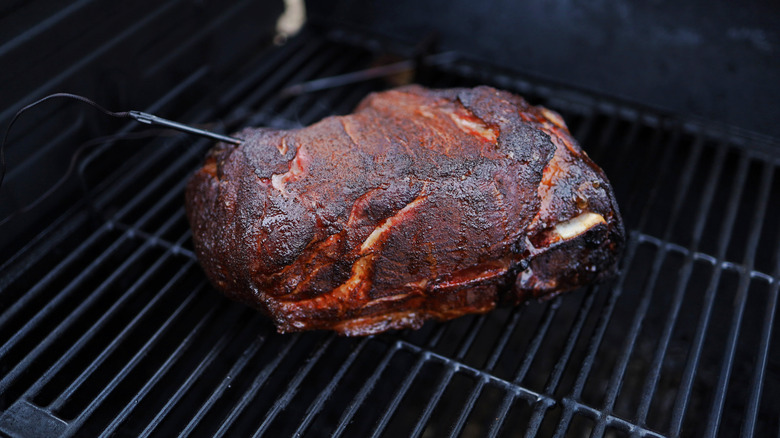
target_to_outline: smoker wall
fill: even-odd
[[[672,0],[637,2],[629,0],[601,1],[579,0],[494,1],[490,2],[401,0],[390,2],[347,0],[309,1],[309,17],[316,21],[349,25],[369,31],[414,41],[434,30],[440,36],[442,49],[465,51],[482,60],[568,84],[624,98],[682,114],[695,116],[774,136],[780,136],[780,124],[776,123],[780,95],[780,4],[769,0],[750,0],[745,2],[694,0],[683,2]]]

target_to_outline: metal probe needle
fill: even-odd
[[[196,128],[163,118],[150,114],[138,111],[129,111],[129,116],[137,121],[145,124],[162,126],[184,132],[193,134],[228,143],[239,145],[243,142],[243,140],[200,129]]]

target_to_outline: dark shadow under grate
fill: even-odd
[[[515,91],[561,112],[588,153],[602,166],[615,186],[630,234],[621,276],[615,281],[557,299],[438,324],[428,323],[420,330],[353,340],[320,333],[279,336],[263,317],[212,292],[194,258],[182,203],[185,178],[199,163],[209,143],[181,137],[151,142],[140,151],[116,158],[110,145],[96,150],[84,162],[80,172],[91,193],[89,206],[70,210],[6,263],[0,283],[0,431],[14,433],[36,424],[43,433],[69,435],[291,436],[510,436],[542,434],[560,436],[625,436],[778,435],[780,346],[774,334],[780,273],[780,180],[778,159],[760,140],[569,89],[542,84],[463,61],[430,72],[430,87],[488,84]],[[194,123],[219,119],[232,130],[248,124],[287,128],[309,124],[329,114],[349,112],[366,93],[388,86],[378,80],[282,100],[276,93],[287,84],[362,69],[375,57],[373,52],[307,32],[286,45],[248,61],[229,84],[171,118]],[[197,70],[150,109],[164,105],[198,84],[205,72]],[[117,171],[105,176],[100,169],[118,161]]]

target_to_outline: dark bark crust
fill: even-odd
[[[613,273],[624,241],[624,231],[611,186],[605,176],[574,141],[558,114],[541,107],[530,106],[520,97],[491,88],[433,90],[411,86],[367,96],[352,115],[327,118],[309,127],[296,130],[245,129],[236,135],[246,141],[240,146],[217,144],[209,153],[202,168],[193,175],[186,190],[186,206],[198,258],[212,283],[230,298],[252,305],[270,315],[280,332],[328,328],[347,335],[365,335],[392,329],[419,327],[427,319],[445,320],[466,314],[486,312],[501,304],[517,304],[531,297],[547,297],[598,281]],[[587,228],[573,236],[571,230],[580,218]]]

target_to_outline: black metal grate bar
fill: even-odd
[[[757,359],[755,365],[753,382],[751,386],[751,393],[749,402],[746,407],[745,414],[745,421],[742,431],[742,436],[753,436],[759,409],[759,404],[768,364],[768,356],[771,345],[770,342],[774,325],[778,299],[780,292],[780,281],[774,280],[774,285],[769,294],[762,330],[762,335]],[[780,277],[780,268],[776,273]]]
[[[84,301],[31,352],[28,357],[17,365],[16,370],[8,374],[0,383],[0,391],[33,360],[56,339],[55,335],[62,333],[70,324],[83,314],[86,309],[105,292],[114,279],[123,273],[125,269],[138,259],[143,253],[146,247],[140,248],[117,269],[99,288]],[[0,351],[0,357],[17,343],[21,339],[47,315],[55,309],[58,304],[76,290],[82,280],[90,274],[105,259],[129,239],[126,233],[122,238],[118,239],[108,248],[90,265],[52,300],[32,319],[7,342]],[[152,214],[155,210],[151,210],[139,219],[138,224],[143,224]],[[142,197],[137,197],[134,201],[129,203],[119,215],[131,208]],[[170,191],[171,196],[179,192]],[[38,287],[42,288],[45,284],[39,283]],[[157,206],[163,203],[164,199]]]
[[[174,321],[181,315],[184,310],[193,300],[196,294],[192,294],[185,299],[165,321],[161,327],[155,332],[143,346],[106,386],[90,404],[84,412],[72,422],[65,436],[72,436],[93,411],[97,409],[100,405],[124,378],[128,375],[144,356],[147,350],[151,348]],[[203,315],[198,323],[182,341],[179,347],[172,354],[179,355],[182,348],[186,348],[196,337],[204,326],[207,320],[211,318],[216,312],[216,308],[211,308]]]
[[[673,126],[672,138],[668,141],[662,142],[664,151],[659,167],[659,171],[651,184],[651,188],[645,199],[638,199],[638,195],[632,196],[632,207],[641,212],[636,227],[637,230],[644,230],[647,222],[650,217],[651,206],[655,204],[658,198],[664,178],[672,178],[669,174],[669,165],[680,143],[681,129],[678,125]],[[654,139],[653,145],[658,145],[658,139]],[[686,183],[681,186],[687,187]]]
[[[385,371],[396,352],[400,350],[400,343],[394,343],[388,350],[383,357],[378,363],[370,377],[364,382],[359,391],[345,410],[338,422],[337,427],[331,436],[335,438],[342,435],[360,406],[364,403],[366,399],[375,386],[381,375]]]
[[[179,387],[159,412],[149,424],[150,427],[157,426],[173,407],[184,395],[224,349],[227,345],[232,330],[239,321],[233,317],[233,324],[227,327],[225,331],[209,352]],[[124,419],[130,414],[132,410],[162,378],[173,366],[189,343],[185,342],[180,345],[157,370],[126,406],[114,419],[108,427],[101,432],[101,436],[110,436]],[[193,331],[198,332],[200,325],[196,327]]]
[[[425,352],[421,355],[412,368],[407,376],[403,381],[390,403],[387,407],[371,434],[373,438],[379,437],[384,431],[391,418],[397,409],[402,399],[408,391],[413,381],[418,375],[426,361],[430,359],[430,353]]]
[[[236,111],[239,116],[239,121],[244,121],[247,117],[260,112],[247,108],[248,103],[262,102],[272,96],[296,71],[300,71],[313,56],[323,49],[322,44],[314,42],[313,44],[307,44],[293,52],[292,56],[288,59],[266,80],[259,84],[256,89],[243,99],[236,107]],[[228,120],[232,120],[229,116]]]
[[[26,104],[37,99],[45,93],[50,92],[58,85],[62,83],[64,80],[82,70],[85,66],[121,43],[130,39],[133,35],[170,10],[182,2],[179,0],[173,0],[155,9],[150,11],[140,20],[133,25],[119,33],[83,58],[70,65],[64,70],[55,75],[33,92],[26,95],[10,106],[4,111],[0,113],[0,120],[5,120],[12,116],[16,108],[21,108]]]
[[[150,78],[162,74],[162,71],[170,68],[170,64],[177,59],[181,58],[184,53],[193,49],[197,44],[201,44],[204,39],[225,26],[228,21],[249,7],[250,3],[245,1],[236,3],[232,7],[225,9],[222,13],[210,20],[207,25],[202,27],[194,34],[189,37],[184,43],[179,45],[158,62],[147,69],[144,73],[144,78]]]
[[[50,301],[35,317],[31,319],[5,343],[0,351],[0,359],[5,354],[36,326],[41,320],[45,316],[52,312],[56,306],[70,294],[77,290],[76,287],[83,279],[87,277],[89,271],[83,272],[60,293],[55,299]],[[54,330],[51,335],[38,344],[27,356],[24,360],[18,363],[0,382],[0,392],[4,391],[13,380],[26,369],[27,366],[48,346],[56,339],[52,336],[58,332]],[[121,239],[116,241],[100,255],[107,256],[117,250],[126,239]],[[77,313],[72,313],[63,321],[62,326],[66,325],[77,317]],[[99,261],[94,261],[88,268],[94,269],[99,265]],[[86,308],[89,302],[79,307],[82,309]],[[92,296],[90,302],[98,297]]]
[[[759,279],[770,283],[775,281],[775,275],[751,269],[747,269],[743,264],[719,259],[716,257],[706,253],[692,250],[680,245],[664,241],[656,237],[642,233],[636,232],[637,239],[641,243],[645,243],[650,244],[658,248],[662,248],[671,253],[677,253],[689,256],[695,261],[704,261],[712,265],[718,265],[722,268],[736,271],[743,272],[752,279]]]
[[[36,253],[27,255],[33,258],[39,258],[41,254],[54,247],[59,241],[63,237],[80,225],[84,219],[83,215],[78,217],[76,221],[66,221],[69,215],[63,215],[42,232],[26,247],[20,250],[18,254],[8,260],[5,266],[11,266],[17,257],[25,254],[37,245],[44,245],[36,249]],[[164,96],[157,102],[149,107],[146,111],[155,111],[172,100],[204,75],[207,70],[201,69],[191,75],[176,88]],[[134,176],[141,172],[141,168],[136,167],[133,172],[122,179],[100,198],[109,199],[115,196],[122,189],[132,183]],[[83,244],[77,249],[78,253],[65,260],[57,267],[51,270],[42,281],[48,281],[47,278],[57,274],[69,264],[83,256],[82,252],[86,248]],[[34,293],[28,293],[0,316],[0,327],[8,316],[18,311],[18,308],[24,305],[31,299],[35,297]],[[106,149],[113,145],[107,145],[86,157],[80,165],[81,171],[92,161],[97,154],[104,153]],[[10,270],[10,275],[2,279],[6,285],[14,280],[25,271],[22,270]],[[163,153],[165,149],[155,149],[146,157],[152,161],[158,160]],[[125,133],[130,131],[129,126],[119,132]],[[98,236],[93,235],[88,239],[94,239]],[[53,235],[54,230],[59,231]]]
[[[287,44],[284,50],[270,50],[251,60],[247,64],[246,71],[235,78],[232,86],[222,91],[216,96],[217,108],[228,108],[236,102],[245,100],[250,101],[258,101],[260,90],[264,89],[263,93],[268,94],[283,81],[286,76],[300,66],[301,51],[305,50],[311,55],[311,51],[323,47],[316,39],[306,38],[307,30],[303,30],[303,37],[293,39]],[[249,115],[243,107],[240,114],[245,117]],[[242,105],[237,105],[233,111],[238,113]]]
[[[4,275],[0,280],[0,291],[6,290],[11,284],[19,279],[26,270],[22,268],[13,269],[16,263],[25,264],[21,261],[26,258],[37,261],[41,259],[43,255],[47,253],[50,248],[55,247],[68,237],[76,233],[76,230],[85,223],[87,215],[83,213],[73,216],[65,214],[55,219],[50,226],[45,229],[18,252],[10,257],[0,268]],[[0,315],[0,328],[3,326],[5,317],[12,313],[10,308],[3,311]],[[18,300],[29,300],[26,294]]]
[[[595,300],[595,290],[591,290],[587,295],[577,315],[577,318],[571,329],[565,346],[545,387],[545,393],[549,394],[553,394],[556,390],[563,374],[564,370],[568,363],[576,343],[579,337]],[[527,435],[532,436],[536,435],[543,419],[545,412],[549,407],[545,405],[539,405],[534,412],[527,431]]]
[[[717,389],[710,416],[709,427],[705,434],[712,436],[716,435],[725,399],[725,394],[734,361],[734,357],[737,340],[746,304],[748,287],[751,279],[749,275],[742,274],[736,297],[736,311],[731,324],[726,344],[727,349],[722,362],[720,376]],[[766,211],[771,181],[772,167],[765,164],[759,197],[759,201],[750,225],[751,232],[747,244],[744,266],[749,270],[753,268],[755,255]],[[734,187],[734,192],[742,193],[745,183],[749,159],[746,154],[743,154],[737,176],[737,182]],[[731,231],[736,215],[736,206],[729,210],[727,218],[729,239],[731,236]],[[726,243],[723,250],[719,251],[719,258],[724,258]],[[731,200],[735,206],[738,204],[737,195]]]
[[[133,298],[151,275],[157,273],[168,259],[168,253],[159,259],[133,284],[117,300],[90,328],[90,330],[83,335],[62,355],[62,359],[50,366],[26,393],[24,397],[31,398],[38,394],[42,387],[48,383],[51,378],[65,366],[72,357],[82,349],[87,342],[97,335],[109,319],[129,300]],[[160,294],[152,299],[136,316],[127,326],[125,330],[118,335],[116,340],[120,341],[127,334],[164,295]],[[173,279],[178,281],[189,269],[192,264],[187,264],[173,274]],[[96,360],[94,367],[100,365]],[[112,352],[107,350],[106,355]]]
[[[61,131],[50,141],[29,155],[29,157],[26,162],[7,170],[6,177],[10,180],[27,172],[31,172],[35,170],[33,163],[38,160],[44,159],[45,157],[54,155],[55,150],[62,140],[72,138],[82,129],[84,128],[85,118],[83,115],[79,115],[77,119],[70,125],[66,127]]]
[[[381,435],[398,408],[401,401],[408,391],[414,380],[419,374],[424,364],[433,357],[431,352],[423,352],[413,366],[411,370],[403,381],[392,399],[371,433],[372,437],[377,437]],[[443,326],[438,328],[429,340],[428,345],[433,347],[440,340],[444,330]],[[404,343],[403,341],[399,341],[405,347],[410,348],[411,344]]]
[[[73,253],[61,263],[60,267],[56,268],[33,289],[25,298],[35,297],[35,290],[41,290],[48,283],[54,274],[58,273],[73,260],[77,260],[83,251],[89,247],[93,242],[104,235],[110,228],[110,223],[107,227],[101,228]],[[114,251],[127,240],[128,235],[126,234],[111,246],[92,264],[92,268],[88,267],[72,282],[70,287],[65,289],[64,293],[72,289],[79,284],[79,279],[88,274],[96,267],[98,262]],[[51,332],[44,342],[40,343],[17,368],[21,370],[53,341],[52,335],[59,333],[63,330],[59,329]],[[66,327],[82,313],[79,309],[86,309],[93,300],[101,294],[93,294],[84,302],[61,324],[60,328]],[[27,327],[31,327],[59,303],[65,296],[61,293],[40,312],[37,317],[29,321]],[[116,215],[120,217],[137,203],[146,193],[142,191],[141,196],[137,196]],[[3,347],[5,351],[13,344],[14,340],[27,333],[30,329],[22,329],[16,333],[16,337],[10,339]],[[111,279],[122,273],[121,267],[114,275],[105,282],[98,291],[105,290],[105,285],[110,284]],[[134,256],[122,265],[126,267],[142,253],[143,249],[136,252]],[[8,310],[13,314],[20,306],[27,303],[23,301],[17,303]],[[137,225],[142,224],[155,211],[151,211],[138,221]],[[13,372],[6,376],[7,383],[19,373]],[[196,72],[194,76],[202,74],[202,72]],[[163,229],[170,225],[170,220]],[[172,196],[177,193],[171,192]]]
[[[265,366],[252,382],[240,399],[230,411],[214,434],[214,437],[220,437],[225,435],[237,417],[246,407],[272,373],[274,371],[300,338],[300,335],[292,335],[292,339],[287,340],[286,344],[275,358]],[[147,436],[148,432],[141,435]]]
[[[301,421],[299,426],[294,433],[294,436],[302,436],[320,410],[325,402],[335,389],[340,382],[344,375],[357,358],[360,353],[368,342],[368,338],[364,338],[351,352],[347,358],[342,364],[337,372],[333,376],[326,387],[320,393],[317,397],[310,405]]]
[[[629,237],[623,265],[623,273],[605,305],[599,318],[598,324],[589,342],[588,351],[578,374],[571,393],[568,397],[564,397],[563,401],[566,408],[562,414],[561,419],[555,433],[555,437],[564,437],[569,426],[575,411],[570,407],[574,404],[566,404],[572,402],[576,403],[576,400],[580,398],[586,381],[594,363],[594,359],[603,339],[616,304],[624,286],[626,277],[626,267],[632,264],[638,246],[638,242],[633,232]]]
[[[439,382],[434,391],[434,393],[426,405],[412,432],[410,433],[410,437],[418,437],[422,435],[425,427],[439,401],[450,383],[457,370],[455,367],[447,367],[444,375],[440,378]]]
[[[262,436],[267,430],[271,423],[276,417],[278,413],[288,405],[295,394],[299,386],[303,380],[317,363],[332,342],[335,336],[332,334],[326,338],[326,340],[321,343],[319,348],[307,359],[305,365],[301,367],[282,394],[277,399],[271,408],[266,414],[261,424],[252,436],[257,437]]]
[[[49,272],[27,293],[18,300],[0,315],[0,327],[6,324],[12,316],[13,316],[23,307],[29,304],[43,288],[47,284],[53,280],[58,275],[61,270],[70,265],[83,256],[86,249],[98,239],[107,229],[101,228],[73,252],[67,257],[53,270]],[[10,338],[0,349],[0,358],[4,355],[8,347],[6,345],[14,339]]]
[[[181,344],[168,358],[125,407],[100,434],[101,437],[107,437],[112,435],[123,421],[129,416],[135,406],[146,396],[153,386],[158,384],[163,376],[168,372],[187,346],[187,344]],[[157,423],[158,419],[164,417],[170,410],[173,404],[175,404],[192,385],[193,383],[214,360],[217,356],[226,346],[229,334],[227,330],[214,346],[209,353],[178,389],[172,398],[165,405],[158,416],[152,423]]]
[[[775,256],[776,266],[770,283],[772,287],[767,298],[766,312],[762,329],[762,336],[755,365],[753,382],[751,386],[750,398],[745,411],[745,421],[742,431],[743,436],[753,436],[756,420],[758,414],[761,395],[766,372],[770,343],[780,288],[780,236],[776,245],[777,250]],[[774,175],[774,167],[765,164],[762,181],[761,210],[765,209],[768,196],[764,191],[765,187],[767,192]],[[748,252],[752,265],[753,252]]]
[[[640,436],[645,437],[661,438],[665,436],[653,431],[640,427],[622,418],[611,415],[607,415],[607,421],[610,425],[615,426],[621,431]],[[600,416],[602,412],[597,409],[568,399],[564,399],[563,402],[567,409],[571,409],[574,413],[583,414],[590,418],[596,418]],[[591,432],[591,436],[596,436],[595,434]]]
[[[714,191],[711,189],[703,199],[702,204],[707,207],[699,210],[700,213],[694,233],[692,249],[695,251],[702,234],[704,221],[707,217],[706,214],[709,209]],[[744,172],[747,168],[747,162],[744,158],[740,167],[741,184],[739,185],[740,191],[736,190],[732,192],[732,201],[737,204],[735,197],[738,197],[741,190],[742,183],[744,183]],[[684,275],[682,277],[681,284],[687,283],[692,267],[692,261],[689,257],[683,266]],[[669,321],[674,323],[678,310],[677,303],[681,302],[683,289],[679,287],[677,296]],[[654,282],[658,275],[655,265],[654,267],[652,279],[648,284],[648,291],[655,287]],[[728,217],[726,224],[730,223],[733,224],[733,219],[736,213],[736,209],[732,208]],[[722,162],[722,157],[724,156],[725,150],[721,148],[720,158],[717,162],[719,166]],[[604,423],[602,421],[597,425],[602,429],[596,429],[597,432],[603,432]],[[615,393],[611,394],[610,402],[612,405],[617,394]],[[632,345],[636,335],[633,329],[631,338]],[[662,247],[658,254],[662,254],[665,255],[666,251]],[[718,167],[718,172],[711,173],[711,175],[719,175],[720,167]],[[643,308],[642,315],[646,312],[645,304],[643,301]],[[665,348],[668,343],[659,343],[659,345]],[[668,327],[671,332],[672,325],[671,323]],[[725,241],[722,246],[725,252]],[[713,180],[712,188],[714,189],[715,185]],[[660,263],[656,266],[660,269]],[[660,360],[656,363],[660,366]],[[621,365],[625,368],[625,362]],[[655,259],[660,261],[661,257]],[[646,403],[649,405],[649,398]],[[670,231],[666,231],[668,236]],[[651,378],[648,383],[652,382]],[[730,235],[730,228],[728,234]],[[620,377],[622,380],[622,374]]]
[[[446,372],[441,378],[439,383],[412,431],[411,436],[421,436],[429,419],[451,381],[457,371],[457,367],[448,367]],[[461,362],[476,338],[480,329],[485,323],[486,317],[482,315],[474,319],[467,332],[466,337],[464,338],[458,351],[454,359]]]
[[[679,145],[681,134],[681,129],[679,125],[672,126],[672,133],[671,138],[667,141],[663,141],[660,137],[660,132],[656,130],[656,136],[653,140],[652,145],[656,148],[660,148],[658,143],[663,143],[663,152],[658,169],[657,177],[650,183],[651,188],[647,194],[640,195],[638,190],[632,194],[629,204],[629,208],[634,211],[640,211],[639,220],[636,226],[636,230],[644,230],[645,226],[651,215],[651,206],[654,205],[658,198],[664,178],[672,178],[673,176],[669,174],[669,166],[675,151]],[[638,182],[635,187],[639,186]],[[682,186],[687,187],[684,183]],[[627,146],[626,149],[631,149]]]
[[[681,189],[676,192],[671,215],[662,240],[667,240],[670,238],[674,224],[676,224],[681,213],[684,201],[689,192],[693,179],[695,167],[700,161],[704,140],[703,136],[698,136],[694,143],[692,151],[689,155],[681,175],[682,179],[680,185]],[[644,220],[641,224],[644,225],[644,223],[650,215],[650,211],[644,211],[642,216]],[[711,177],[710,182],[715,181]]]
[[[53,410],[60,410],[68,400],[84,383],[106,359],[109,355],[115,351],[144,317],[149,310],[160,300],[153,300],[140,312],[136,316],[119,335],[117,335],[107,347],[89,364],[66,389],[59,394],[59,395],[48,407]],[[172,282],[162,291],[171,290],[171,286],[176,283]],[[189,263],[185,269],[178,271],[183,275],[190,266]],[[160,293],[159,296],[163,297],[165,293]]]
[[[73,3],[65,7],[55,13],[51,16],[32,27],[0,46],[0,56],[1,56],[15,49],[24,43],[47,31],[56,24],[90,3],[94,3],[94,0],[82,0]]]
[[[228,372],[225,377],[209,396],[179,435],[180,437],[190,436],[195,429],[206,414],[220,398],[227,388],[231,380],[231,376],[236,376],[240,374],[262,346],[265,340],[262,336],[257,336],[250,346],[246,349],[239,359]],[[158,424],[160,420],[156,417],[150,424]]]
[[[651,371],[642,392],[641,401],[637,415],[637,420],[640,425],[644,425],[651,402],[657,386],[662,364],[666,354],[667,347],[671,338],[673,329],[677,321],[682,304],[685,292],[685,286],[688,282],[693,269],[693,252],[689,252],[683,264],[672,304],[669,310],[669,315],[664,326],[659,342],[650,367]],[[666,247],[661,247],[661,250],[666,251]],[[677,201],[681,202],[682,196]],[[683,185],[686,189],[688,184]]]
[[[401,348],[412,352],[416,354],[426,356],[426,361],[434,361],[456,368],[458,372],[464,373],[475,377],[487,379],[491,384],[499,386],[526,400],[538,400],[546,397],[544,394],[537,393],[522,386],[518,386],[512,382],[502,379],[481,369],[475,368],[461,362],[456,361],[452,358],[440,355],[429,351],[416,345],[401,340],[399,341]]]
[[[144,166],[135,166],[130,168],[128,172],[119,172],[115,177],[117,183],[111,185],[107,191],[99,197],[93,195],[95,209],[99,207],[104,203],[114,199],[121,191],[126,190],[128,186],[137,180],[138,176],[144,172]],[[201,68],[192,73],[180,84],[169,93],[145,110],[149,112],[156,112],[173,99],[181,95],[187,90],[194,87],[196,83],[208,73],[208,68]],[[88,167],[102,155],[106,154],[112,148],[117,147],[113,142],[99,147],[85,157],[79,164],[78,170],[82,180],[82,184],[87,188],[84,175]],[[143,158],[149,162],[155,162],[159,160],[168,152],[170,147],[176,146],[175,142],[163,147],[151,150],[148,156]],[[120,135],[129,132],[134,125],[129,124],[119,131]],[[108,180],[102,184],[108,185],[115,181]],[[134,196],[137,202],[143,198],[139,196]],[[95,187],[92,191],[99,191],[101,187]],[[125,206],[124,211],[129,210]],[[188,153],[194,154],[193,150]]]
[[[513,310],[511,317],[508,319],[503,328],[501,336],[496,343],[486,363],[484,368],[486,372],[491,373],[502,354],[509,340],[509,338],[520,320],[522,313],[521,308]],[[474,407],[485,385],[489,381],[486,379],[479,379],[475,388],[472,391],[458,417],[458,421],[452,430],[450,436],[454,437],[457,436],[465,425],[467,419]]]
[[[557,307],[557,300],[550,304],[548,304],[545,310],[543,319],[537,329],[537,332],[529,346],[527,355],[521,363],[512,382],[517,385],[521,382],[526,375],[546,334],[555,315]],[[511,393],[504,398],[489,432],[489,437],[496,437],[510,409],[513,398]]]
[[[673,435],[679,434],[692,385],[695,370],[700,358],[701,350],[712,310],[718,282],[720,281],[721,269],[717,266],[705,296],[704,310],[697,329],[697,333],[691,351],[686,369],[684,373],[673,412],[671,430]],[[721,144],[717,151],[715,162],[708,179],[705,193],[699,210],[700,214],[696,222],[694,230],[694,247],[698,246],[704,227],[704,221],[711,205],[717,179],[721,171],[725,157],[725,147]],[[719,241],[720,257],[725,251],[726,242],[725,234],[722,230]],[[737,196],[737,192],[732,190],[732,199]],[[733,219],[723,224],[733,223]],[[729,225],[728,235],[731,231]],[[733,216],[735,212],[728,215]],[[730,210],[734,210],[733,206]]]
[[[632,324],[626,337],[616,369],[613,373],[607,388],[607,400],[598,420],[594,433],[595,435],[604,434],[604,429],[606,426],[606,419],[607,415],[611,414],[621,385],[623,381],[630,357],[633,352],[636,345],[636,341],[644,319],[647,313],[661,268],[667,252],[662,250],[657,252],[651,268],[650,278],[647,282],[645,288],[642,293],[642,298],[635,314]]]
[[[85,251],[110,230],[110,225],[100,228],[81,245],[43,278],[32,289],[0,316],[0,327],[4,324],[8,319],[35,298],[65,269],[79,259],[83,258]],[[34,327],[39,324],[41,319],[47,315],[64,299],[70,294],[81,281],[85,277],[97,266],[99,261],[104,259],[118,248],[126,240],[123,238],[118,240],[106,250],[72,282],[40,311],[35,318],[30,319],[24,327],[16,332],[0,349],[0,358]],[[137,196],[134,200],[127,204],[124,209],[119,212],[119,217],[141,200],[142,196]],[[0,392],[7,384],[12,376],[8,375],[0,383]],[[41,351],[44,346],[40,343],[35,351]],[[29,360],[23,363],[29,364]],[[70,319],[75,316],[71,314]]]

